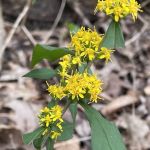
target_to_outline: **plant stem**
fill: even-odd
[[[63,116],[69,107],[71,103],[71,101],[69,99],[64,107],[62,114],[62,116]]]

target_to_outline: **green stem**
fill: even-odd
[[[62,114],[62,116],[63,116],[69,107],[71,103],[71,101],[69,99],[64,107]]]

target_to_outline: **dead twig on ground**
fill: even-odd
[[[89,20],[84,14],[80,8],[80,4],[78,2],[74,1],[70,1],[70,4],[72,8],[76,13],[83,21],[83,23],[91,28],[93,27]]]
[[[37,43],[37,42],[34,38],[30,32],[26,27],[25,25],[22,25],[21,28],[22,29],[24,33],[30,41],[34,47]]]
[[[118,110],[126,106],[134,104],[138,102],[138,99],[136,94],[134,93],[130,93],[130,94],[123,96],[118,97],[117,99],[113,101],[108,104],[102,109],[102,113],[103,115],[107,115],[117,111]]]
[[[28,1],[27,3],[18,17],[15,22],[11,30],[8,35],[4,44],[1,49],[1,56],[2,54],[1,59],[3,55],[5,50],[9,44],[18,27],[21,22],[28,12],[30,7]],[[0,61],[0,69],[1,71],[2,63],[2,58]]]
[[[141,30],[141,31],[136,34],[130,39],[127,41],[126,41],[125,45],[127,46],[134,42],[141,37],[141,36],[145,31],[148,27],[149,25],[149,24],[144,18],[139,15],[138,16],[138,17],[143,24],[143,26]]]
[[[66,0],[62,0],[62,2],[58,13],[53,25],[52,26],[52,27],[48,33],[45,37],[45,38],[42,43],[44,44],[48,42],[49,39],[53,33],[59,22],[63,13],[66,3]]]

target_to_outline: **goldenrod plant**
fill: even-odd
[[[96,76],[90,69],[91,64],[96,60],[100,59],[105,61],[107,66],[107,62],[111,61],[111,55],[114,51],[114,49],[124,47],[124,40],[119,21],[127,16],[131,14],[134,21],[137,18],[138,12],[142,12],[141,7],[136,0],[98,0],[97,7],[96,5],[95,13],[99,11],[105,13],[112,18],[112,20],[105,35],[100,34],[96,31],[95,27],[92,29],[87,29],[84,27],[79,28],[71,24],[69,25],[71,40],[67,48],[61,48],[44,45],[37,44],[33,50],[32,59],[32,65],[33,67],[42,60],[45,59],[49,60],[51,62],[59,59],[59,66],[56,70],[45,68],[38,69],[34,69],[25,75],[23,76],[33,78],[42,79],[46,80],[47,91],[51,97],[51,100],[46,107],[45,107],[40,111],[38,116],[39,120],[39,128],[30,133],[24,134],[23,137],[24,144],[28,144],[32,143],[34,147],[38,150],[42,149],[44,146],[48,150],[53,150],[55,142],[63,141],[72,138],[75,125],[76,121],[77,107],[79,104],[82,107],[91,127],[91,144],[92,150],[124,150],[126,149],[119,132],[116,126],[112,123],[107,120],[97,111],[89,104],[96,103],[100,102],[101,98],[102,87],[104,83],[99,79]],[[62,117],[69,108],[72,115],[72,122],[68,122]],[[59,83],[52,85],[47,80],[54,77],[58,77]],[[61,105],[61,101],[66,102],[65,106]]]

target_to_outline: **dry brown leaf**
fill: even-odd
[[[8,115],[10,119],[11,118],[12,121],[16,124],[16,128],[21,130],[23,132],[31,130],[29,131],[31,131],[35,129],[38,124],[37,117],[37,115],[41,106],[36,104],[36,105],[25,102],[17,100],[14,100],[6,103],[5,103],[4,107],[11,109],[13,112],[14,113],[5,114]],[[32,106],[34,105],[34,107]]]
[[[55,146],[55,150],[80,150],[79,139],[78,137],[74,136],[73,138],[67,141],[65,141],[55,144],[54,148]]]
[[[102,109],[102,112],[104,115],[112,113],[124,107],[135,103],[138,102],[138,98],[136,94],[133,92],[127,95],[121,96],[117,98],[107,105]]]
[[[133,149],[134,148],[138,150],[148,149],[150,148],[150,144],[148,140],[148,139],[150,135],[150,128],[146,122],[147,121],[145,121],[141,119],[137,116],[129,114],[125,114],[125,118],[128,125],[128,131],[129,131],[132,138],[131,143],[130,141],[131,149]]]

